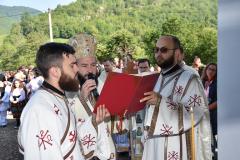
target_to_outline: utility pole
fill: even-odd
[[[53,42],[53,38],[52,29],[52,25],[51,14],[51,10],[52,9],[48,8],[48,14],[49,26],[49,30],[50,42]]]

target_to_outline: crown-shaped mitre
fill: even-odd
[[[78,58],[89,56],[91,56],[95,57],[96,56],[95,54],[97,45],[96,38],[95,40],[94,36],[84,33],[81,33],[74,36],[69,39],[69,43],[75,50],[76,51],[75,56]]]

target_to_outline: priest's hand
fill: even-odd
[[[160,94],[153,91],[149,92],[144,93],[144,95],[145,97],[140,100],[140,104],[141,103],[146,101],[146,104],[149,105],[156,105],[161,98],[161,95]]]
[[[86,80],[84,84],[82,86],[80,92],[81,96],[85,99],[87,99],[87,98],[92,90],[96,88],[96,84],[95,80],[89,79],[87,80]]]
[[[110,117],[110,114],[108,110],[105,106],[106,105],[101,105],[99,106],[98,106],[97,110],[96,119],[96,123],[99,124],[105,120],[106,118]]]

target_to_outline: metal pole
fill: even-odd
[[[52,9],[48,8],[48,14],[49,26],[49,30],[50,42],[53,42],[53,38],[52,29],[52,25],[51,14],[51,10]]]

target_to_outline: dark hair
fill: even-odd
[[[107,57],[103,59],[102,62],[102,63],[105,62],[110,61],[108,62],[114,63],[113,59],[111,57]]]
[[[23,82],[22,81],[18,79],[14,79],[12,83],[11,90],[12,93],[15,88],[16,88],[15,83],[15,82],[19,82],[19,88],[24,88],[25,87]]]
[[[171,37],[174,44],[174,48],[179,49],[182,54],[184,51],[180,41],[178,37],[171,35],[162,35],[164,36]]]
[[[217,78],[217,64],[215,63],[210,63],[208,64],[207,64],[203,71],[203,74],[202,72],[201,78],[203,81],[207,81],[208,79],[206,72],[208,68],[210,65],[214,65],[216,68],[216,72],[214,73],[216,73],[214,77],[214,80],[218,79]]]
[[[50,42],[52,43],[47,43],[41,46],[37,52],[36,59],[36,63],[37,67],[42,74],[44,78],[48,78],[49,76],[48,72],[50,68],[54,66],[61,67],[62,67],[63,54],[64,55],[65,53],[68,57],[69,54],[74,54],[75,52],[75,51],[72,46],[68,45],[69,44]]]
[[[144,58],[140,59],[138,59],[138,67],[140,63],[142,63],[147,62],[149,67],[150,67],[150,61],[148,59]]]
[[[171,39],[172,38],[175,48],[179,48],[182,52],[184,50],[182,49],[180,41],[176,36],[170,35]]]

